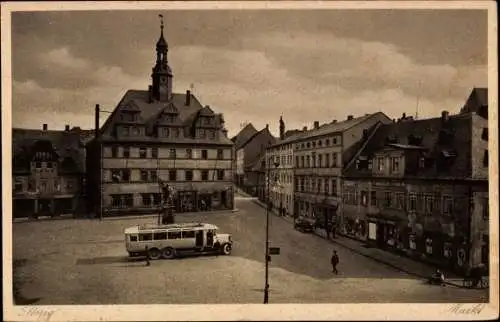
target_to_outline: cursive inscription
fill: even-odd
[[[457,304],[452,307],[451,306],[450,312],[452,312],[458,314],[474,315],[478,315],[481,313],[485,306],[485,304],[474,304],[473,306],[461,304]]]
[[[37,307],[30,307],[28,308],[23,308],[23,312],[27,315],[31,317],[33,317],[38,321],[48,322],[51,318],[55,311],[51,310]]]

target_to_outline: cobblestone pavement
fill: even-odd
[[[24,303],[43,304],[123,304],[262,303],[264,281],[265,211],[251,200],[237,199],[236,206],[240,211],[225,213],[178,215],[178,221],[203,221],[217,224],[222,232],[231,233],[235,241],[233,254],[229,256],[205,256],[168,260],[152,261],[148,268],[142,260],[130,260],[124,248],[123,229],[138,223],[155,222],[154,218],[103,221],[93,220],[68,220],[14,223],[13,231],[14,278],[19,297]],[[487,302],[488,294],[487,290],[473,290],[425,285],[421,279],[392,268],[314,235],[297,232],[286,221],[271,215],[270,237],[271,245],[281,247],[281,255],[273,256],[270,265],[270,303],[341,303],[378,302],[382,303],[427,302]],[[333,275],[329,262],[333,247],[337,250],[340,258],[339,275]]]

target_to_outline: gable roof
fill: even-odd
[[[315,129],[311,129],[304,131],[300,131],[300,133],[295,133],[276,143],[274,146],[276,146],[304,139],[309,138],[325,135],[338,132],[343,132],[373,117],[378,116],[385,116],[389,121],[390,119],[382,112],[378,112],[371,114],[367,114],[363,116],[345,120],[340,122],[335,122],[323,124],[319,128]]]
[[[104,140],[116,140],[113,134],[113,128],[116,123],[122,122],[119,118],[119,114],[123,111],[131,109],[139,114],[139,119],[137,123],[144,125],[148,128],[154,125],[162,111],[168,108],[172,113],[176,110],[179,121],[178,125],[188,127],[192,126],[202,111],[205,114],[213,112],[208,106],[203,107],[194,94],[190,93],[190,104],[186,105],[186,98],[187,93],[173,93],[171,101],[165,102],[161,102],[157,101],[149,102],[149,92],[144,90],[128,90],[101,128],[100,133]],[[133,139],[134,141],[175,142],[183,142],[183,141],[195,143],[222,144],[232,145],[232,143],[225,135],[221,135],[218,141],[206,139],[194,139],[188,138],[180,139],[154,138],[149,136],[137,137]],[[215,114],[216,119],[218,119],[218,124],[222,123],[222,114]]]
[[[426,158],[433,160],[432,165],[415,171],[411,176],[417,176],[421,178],[435,178],[460,179],[469,178],[471,174],[471,162],[470,158],[471,144],[471,116],[458,114],[451,116],[445,121],[441,118],[436,118],[417,120],[386,124],[382,124],[376,131],[359,155],[369,159],[373,158],[375,154],[386,149],[400,149],[417,151],[416,146],[420,146],[420,151],[425,151]],[[345,175],[349,177],[355,176],[372,176],[371,170],[366,169],[362,170],[356,169],[356,163],[351,161],[349,165],[345,170]],[[437,161],[441,156],[449,152],[456,157],[445,172],[438,168]],[[449,133],[452,138],[449,142],[445,142],[439,139],[444,133]],[[421,141],[418,145],[410,141],[411,135]],[[404,176],[410,176],[408,173]]]
[[[75,168],[71,170],[78,172],[84,172],[85,159],[83,139],[90,133],[84,129],[79,131],[86,131],[82,133],[73,130],[69,131],[41,130],[29,129],[13,128],[12,139],[13,172],[24,172],[29,171],[29,158],[32,154],[35,146],[38,142],[49,142],[58,156],[58,161],[62,163],[67,158],[71,159],[74,163]]]
[[[235,147],[236,150],[240,149],[243,145],[243,144],[247,142],[249,138],[250,138],[257,133],[258,133],[258,130],[254,127],[252,123],[249,123],[235,136],[231,139],[234,143]]]
[[[251,158],[247,154],[245,157],[245,168],[251,167],[255,162],[258,158],[261,153],[265,153],[267,147],[272,145],[275,143],[276,139],[270,132],[267,126],[266,127],[252,136],[245,142],[241,145],[240,149],[244,148],[254,143],[258,144],[263,147],[258,154]],[[270,142],[270,144],[267,143]]]
[[[466,102],[461,110],[461,113],[478,112],[480,108],[489,106],[488,105],[488,89],[486,88],[473,88]]]

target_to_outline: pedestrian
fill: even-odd
[[[333,272],[334,273],[337,275],[338,273],[337,266],[339,262],[339,258],[336,251],[334,249],[333,254],[331,258],[331,261]]]
[[[150,263],[150,259],[148,247],[147,245],[145,249],[146,253],[146,266],[150,266],[151,265]]]

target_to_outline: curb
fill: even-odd
[[[313,234],[319,237],[341,246],[354,252],[360,255],[373,260],[377,262],[385,265],[394,269],[410,275],[416,276],[423,279],[427,280],[429,277],[418,273],[412,272],[388,262],[372,256],[366,254],[352,247],[346,245],[333,239],[329,239],[314,231]],[[459,288],[462,288],[473,289],[469,287],[464,287],[464,286],[456,283],[448,282],[448,281],[444,284]],[[262,205],[260,202],[254,201],[254,203],[260,206],[265,209],[266,209],[265,205]],[[279,217],[286,221],[288,221],[286,217],[278,216],[272,211],[271,212],[277,217]],[[474,289],[480,289],[479,287]],[[357,240],[350,238],[355,241]],[[344,238],[349,238],[348,236]]]
[[[121,216],[114,216],[104,217],[103,216],[102,221],[126,220],[144,219],[153,218],[158,218],[160,214],[152,214],[148,215],[128,216],[125,215]],[[204,212],[200,212],[178,213],[174,213],[174,216],[179,215],[190,216],[199,214],[206,215],[226,214],[227,213],[235,213],[239,212],[239,209],[235,208],[236,209],[228,210],[212,211]]]
[[[72,214],[70,215],[61,215],[52,217],[50,216],[40,216],[36,219],[28,217],[21,217],[13,218],[12,221],[14,223],[19,223],[34,222],[45,221],[66,220],[78,220],[91,219],[89,218],[82,217],[76,216],[76,217]]]

